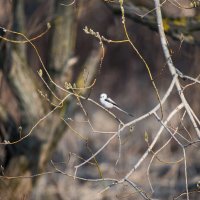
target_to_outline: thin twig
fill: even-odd
[[[177,74],[176,69],[171,58],[170,52],[169,51],[167,42],[165,33],[164,32],[163,22],[162,19],[162,15],[160,7],[160,1],[158,0],[154,0],[155,5],[156,9],[157,22],[160,36],[161,43],[163,50],[164,55],[168,65],[169,69],[170,72],[173,77]],[[199,138],[200,138],[200,133],[199,128],[198,128],[193,116],[190,110],[189,105],[185,97],[181,88],[180,82],[179,81],[177,77],[176,80],[175,84],[179,95],[181,100],[182,101],[192,123],[196,131]]]
[[[147,118],[150,116],[160,108],[160,104],[157,105],[157,106],[152,109],[152,110],[147,113],[128,123],[124,124],[120,130],[119,130],[120,132],[124,130],[127,127],[134,125],[134,124]],[[115,132],[115,134],[109,138],[105,144],[95,153],[89,158],[87,160],[80,164],[75,166],[75,177],[78,169],[79,168],[84,165],[88,162],[93,159],[93,157],[97,155],[118,135],[118,132]],[[161,99],[161,104],[165,104],[164,103],[169,96],[171,92],[173,89],[175,82],[177,76],[175,76],[172,81],[162,100]],[[89,99],[88,100],[90,101],[98,105],[100,105],[94,101],[95,100]],[[100,107],[102,107],[104,109],[101,105]]]
[[[161,126],[155,137],[152,142],[149,146],[148,148],[142,156],[130,171],[126,174],[125,178],[129,178],[132,174],[142,163],[149,154],[149,151],[150,153],[157,142],[161,134],[164,129],[164,126]],[[175,109],[169,114],[168,118],[164,121],[164,125],[166,125],[171,118],[179,111],[183,108],[183,104],[181,103],[180,105],[175,108],[177,109]]]

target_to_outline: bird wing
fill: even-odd
[[[112,104],[119,110],[125,113],[130,116],[134,117],[133,114],[127,112],[120,108],[112,99],[108,98],[107,98],[104,100]]]
[[[132,117],[134,117],[133,114],[127,112],[122,109],[110,98],[106,98],[105,101],[113,105],[119,110],[123,112]]]
[[[107,98],[104,100],[118,107],[118,106],[111,98]]]

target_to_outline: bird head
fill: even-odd
[[[104,101],[107,97],[107,94],[103,93],[100,95],[101,100],[102,98]]]

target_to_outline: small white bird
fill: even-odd
[[[100,95],[100,101],[103,106],[109,109],[115,108],[114,107],[130,116],[134,117],[133,116],[133,115],[125,111],[118,106],[111,98],[107,97],[107,94],[103,93]]]

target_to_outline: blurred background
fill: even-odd
[[[77,87],[87,87],[97,80],[91,89],[83,89],[79,91],[81,95],[88,97],[99,103],[99,97],[101,93],[107,93],[123,109],[134,114],[134,119],[142,115],[148,112],[159,103],[144,64],[128,43],[113,43],[103,42],[105,56],[97,38],[84,32],[85,25],[108,39],[119,41],[126,39],[121,21],[121,14],[118,1],[88,0],[64,1],[46,0],[0,0],[0,24],[1,28],[0,55],[0,134],[1,141],[0,150],[1,179],[0,184],[0,199],[6,200],[13,199],[61,200],[116,199],[141,199],[142,197],[132,188],[128,184],[118,185],[98,195],[109,183],[105,182],[91,182],[79,180],[59,173],[53,173],[30,178],[21,178],[17,176],[31,176],[41,173],[55,170],[55,166],[73,176],[75,171],[75,166],[81,163],[102,147],[118,128],[118,122],[100,107],[88,100],[80,99],[82,107],[76,97],[72,96],[65,101],[62,107],[46,116],[68,93],[57,88],[53,82],[65,88],[70,84]],[[90,163],[78,169],[77,176],[88,179],[107,178],[119,179],[124,177],[133,167],[148,148],[148,143],[144,140],[147,132],[149,144],[152,141],[160,125],[154,117],[149,118],[125,129],[121,134],[122,149],[119,161],[116,166],[119,152],[119,139],[115,139]],[[200,52],[199,47],[199,8],[194,6],[189,0],[165,2],[162,7],[163,15],[163,21],[173,61],[175,65],[182,73],[196,78],[199,73]],[[127,29],[131,39],[148,64],[161,97],[163,97],[171,82],[172,78],[162,52],[156,21],[153,1],[143,0],[127,0],[124,4]],[[139,186],[153,198],[162,199],[171,199],[185,192],[185,178],[182,148],[172,139],[169,144],[158,154],[158,159],[154,159],[150,169],[150,178],[154,191],[152,195],[147,176],[147,168],[153,153],[148,156],[130,179]],[[199,199],[196,184],[199,180],[200,167],[199,158],[199,143],[186,147],[189,192],[191,199]],[[169,126],[173,129],[178,128],[179,133],[190,141],[194,141],[198,138],[187,115],[181,120],[184,109],[171,120]],[[199,84],[193,84],[185,89],[184,93],[188,102],[199,118],[200,106]],[[168,115],[181,101],[175,88],[171,93],[169,99],[163,106],[164,116]],[[164,131],[154,149],[156,152],[171,136]],[[114,114],[125,123],[133,120],[133,118],[113,109]],[[6,145],[1,143],[18,141],[29,133],[30,135],[16,144]],[[192,82],[188,80],[180,80],[183,87]],[[42,66],[45,66],[52,79],[51,81]],[[12,30],[23,34],[32,42],[27,42],[26,38]],[[19,178],[8,179],[3,176]],[[180,199],[187,199],[184,194]],[[82,106],[87,113],[85,116]]]

